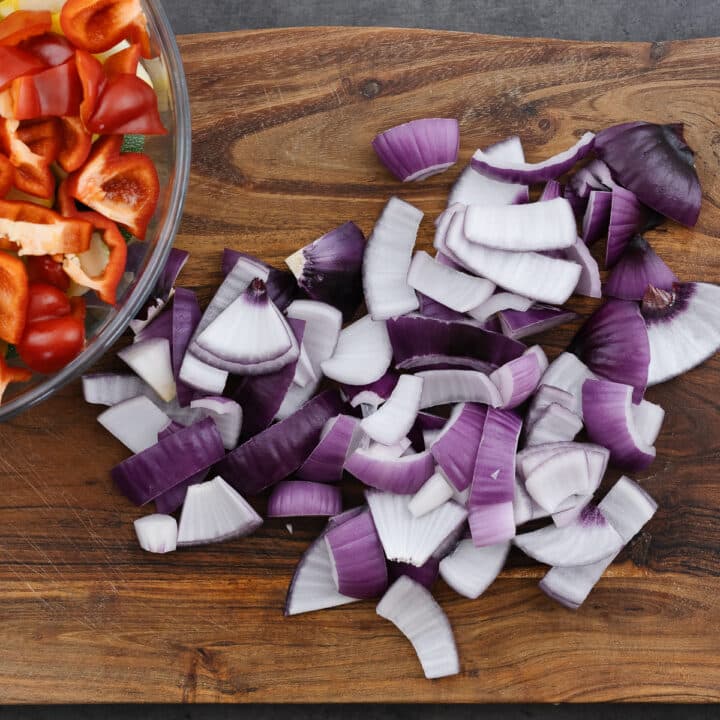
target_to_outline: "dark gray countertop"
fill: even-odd
[[[541,36],[592,40],[663,40],[720,35],[720,5],[717,0],[429,0],[165,0],[165,6],[177,33],[211,32],[235,29],[308,25],[361,25],[423,27],[522,36]],[[634,720],[642,718],[657,720],[709,720],[720,717],[720,709],[713,707],[694,708],[645,706],[562,707],[515,706],[478,708],[474,706],[378,707],[336,706],[164,707],[138,707],[38,708],[0,708],[0,720],[227,720],[241,718],[256,720],[407,720],[562,720]]]

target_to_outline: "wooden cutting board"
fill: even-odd
[[[131,521],[140,515],[111,485],[107,470],[128,454],[94,421],[99,408],[84,405],[77,382],[41,406],[0,428],[0,703],[25,702],[405,701],[418,702],[720,701],[720,480],[719,359],[648,393],[668,410],[654,465],[640,477],[662,509],[575,614],[551,602],[536,587],[544,569],[517,558],[484,596],[471,603],[440,584],[437,595],[455,628],[462,668],[460,676],[432,682],[424,680],[411,646],[390,624],[376,617],[371,602],[284,620],[281,609],[293,566],[322,523],[297,521],[291,536],[280,521],[271,521],[253,538],[157,557],[138,550]],[[474,149],[517,132],[533,161],[569,146],[582,132],[633,119],[684,122],[705,191],[699,226],[692,232],[667,223],[650,237],[681,278],[720,282],[720,127],[720,40],[641,44],[579,43],[406,30],[321,28],[181,37],[193,111],[193,168],[179,246],[193,252],[182,280],[206,299],[219,281],[220,249],[229,244],[278,264],[293,250],[350,218],[368,232],[387,198],[395,192],[428,213],[420,235],[426,245],[453,180]],[[393,181],[375,159],[369,142],[377,131],[413,118],[432,115],[459,117],[462,131],[461,164],[424,183],[403,186]],[[575,325],[542,338],[553,355],[566,345]],[[590,303],[574,303],[586,313]]]

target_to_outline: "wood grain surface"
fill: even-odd
[[[440,586],[437,597],[449,615],[458,640],[462,675],[426,682],[409,643],[366,602],[284,620],[283,599],[295,562],[322,524],[298,521],[291,536],[280,521],[270,521],[253,538],[156,557],[138,550],[131,523],[140,513],[112,487],[107,470],[128,453],[94,421],[100,409],[83,404],[78,383],[0,429],[0,703],[115,701],[193,702],[390,701],[427,702],[720,701],[720,428],[718,358],[648,394],[668,410],[654,465],[639,479],[661,505],[658,514],[604,578],[582,609],[574,613],[552,603],[536,587],[544,570],[517,557],[486,594],[472,603]],[[421,207],[429,216],[420,230],[423,244],[431,242],[432,224],[461,165],[424,183],[400,187],[377,162],[369,143],[375,132],[411,118],[432,115],[460,118],[463,164],[476,148],[517,132],[533,161],[567,147],[584,132],[629,119],[685,122],[705,191],[699,226],[692,232],[667,223],[650,237],[681,278],[720,282],[720,129],[716,125],[720,103],[720,41],[712,40],[656,44],[612,44],[513,39],[423,31],[324,28],[181,37],[180,41],[193,103],[193,171],[178,246],[193,251],[181,281],[207,299],[219,280],[220,250],[229,244],[278,264],[293,250],[349,218],[368,232],[384,203],[393,192]],[[564,347],[576,326],[569,326],[542,338],[552,354]],[[572,301],[585,313],[591,303]]]

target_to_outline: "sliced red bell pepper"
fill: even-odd
[[[135,75],[121,74],[109,78],[101,91],[94,111],[86,126],[88,130],[100,134],[126,134],[131,133],[149,135],[167,133],[160,118],[156,93],[149,85]]]
[[[79,116],[86,127],[96,107],[100,93],[106,82],[102,64],[91,54],[83,50],[77,50],[75,60],[82,91],[82,99],[79,110]]]
[[[15,178],[16,174],[14,166],[6,155],[0,153],[0,197],[4,198],[15,184]],[[2,249],[1,244],[0,249]]]
[[[0,356],[0,403],[7,388],[11,383],[20,382],[26,382],[31,379],[32,373],[29,369],[20,367],[9,366],[1,353]]]
[[[60,126],[60,151],[57,159],[62,169],[69,173],[79,169],[86,161],[92,147],[92,135],[88,133],[79,117],[65,117],[59,118]]]
[[[12,117],[19,120],[36,119],[51,116],[78,116],[83,91],[74,58],[63,64],[43,71],[33,75],[16,78],[10,86],[12,106]]]
[[[20,48],[40,60],[45,66],[54,67],[63,64],[73,57],[75,50],[68,40],[60,34],[50,32],[24,41],[20,46]]]
[[[64,34],[77,47],[93,53],[100,53],[109,50],[123,40],[133,43],[138,43],[141,47],[143,56],[147,58],[153,57],[147,30],[147,24],[140,0],[67,0],[62,8],[60,20]]]
[[[87,250],[90,244],[92,224],[79,218],[66,218],[47,208],[31,203],[0,200],[0,236],[9,240],[16,246],[19,255],[49,255],[71,253],[81,253]]]
[[[22,337],[25,325],[29,295],[29,284],[25,264],[16,256],[0,251],[0,339],[16,345]]]
[[[50,31],[52,24],[52,16],[50,12],[45,10],[35,11],[18,10],[10,14],[0,22],[0,45],[13,46],[31,37],[41,35]]]
[[[53,196],[55,189],[55,179],[48,162],[44,157],[35,153],[19,138],[19,122],[15,120],[0,119],[0,144],[9,157],[10,162],[15,168],[14,184],[20,190],[28,194],[43,198],[49,198]]]
[[[49,165],[58,159],[62,143],[61,118],[52,117],[41,120],[22,121],[17,131],[17,137],[35,154],[43,158]]]
[[[58,212],[64,217],[76,217],[79,211],[74,197],[71,196],[68,190],[68,180],[67,178],[58,185],[56,196],[56,207]]]
[[[96,212],[80,212],[75,216],[92,223],[94,231],[102,235],[102,241],[109,252],[107,262],[101,273],[93,277],[88,276],[81,264],[81,259],[76,255],[66,255],[62,265],[66,274],[79,285],[95,290],[100,300],[114,306],[116,299],[116,291],[125,271],[127,256],[127,245],[116,224]]]
[[[47,65],[42,59],[23,49],[16,47],[8,47],[0,45],[0,90],[6,88],[14,80],[20,77],[37,73],[47,69]]]
[[[147,155],[140,153],[120,153],[123,136],[111,135],[96,141],[88,161],[81,169],[68,177],[65,192],[99,213],[125,227],[138,238],[144,239],[148,224],[157,206],[160,188],[157,171],[153,162]]]
[[[137,71],[138,66],[141,55],[141,48],[139,44],[134,44],[108,57],[103,64],[103,70],[106,77],[109,78],[123,74],[135,75]]]

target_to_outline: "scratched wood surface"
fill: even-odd
[[[78,383],[0,429],[0,702],[161,701],[433,701],[720,701],[720,450],[718,404],[718,359],[648,394],[668,410],[654,465],[640,479],[661,505],[657,516],[608,573],[582,609],[574,614],[550,602],[536,587],[544,569],[517,558],[479,601],[467,602],[441,586],[437,594],[455,629],[463,669],[459,677],[425,682],[409,644],[366,603],[290,619],[281,616],[285,590],[296,561],[321,524],[298,521],[291,536],[280,521],[270,521],[254,538],[157,557],[139,551],[130,524],[140,513],[111,486],[107,470],[127,453],[94,422],[99,409],[83,405]],[[720,280],[720,130],[715,126],[720,99],[720,42],[713,40],[658,44],[612,44],[525,40],[406,30],[303,29],[180,38],[193,104],[193,169],[183,226],[176,244],[194,253],[182,280],[207,298],[219,279],[220,250],[230,244],[279,263],[286,254],[348,218],[368,231],[389,194],[398,193],[428,213],[420,237],[425,244],[458,168],[421,184],[399,187],[375,160],[369,142],[376,131],[421,115],[453,116],[461,119],[463,163],[476,147],[518,132],[534,161],[563,148],[587,130],[630,119],[685,122],[705,192],[699,225],[693,232],[668,224],[651,235],[657,249],[683,279]],[[575,329],[572,325],[542,339],[553,354],[563,347]]]

